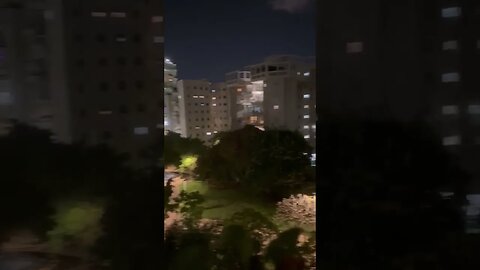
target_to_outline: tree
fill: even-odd
[[[179,171],[183,173],[192,173],[196,169],[197,165],[198,156],[192,155],[183,155],[181,158],[181,162],[179,167]]]
[[[310,196],[303,194],[298,194],[295,196],[290,196],[289,198],[285,198],[281,201],[277,203],[276,213],[275,217],[280,220],[296,224],[297,226],[301,225],[305,225],[315,229],[316,219],[316,213],[315,196]]]
[[[441,246],[451,234],[461,234],[464,229],[461,214],[461,207],[464,202],[464,186],[466,179],[453,156],[447,153],[430,130],[421,123],[412,123],[404,124],[392,121],[370,121],[334,118],[325,120],[318,125],[317,159],[319,179],[317,196],[319,200],[321,243],[319,247],[320,268],[329,269],[403,269],[409,265],[423,265],[423,268],[411,269],[434,269],[435,262],[429,261],[433,257],[436,262],[440,260]],[[439,192],[444,190],[450,190],[456,192],[452,200],[443,199]]]
[[[207,150],[205,154],[200,156],[198,162],[197,172],[202,179],[207,179],[213,182],[242,187],[250,192],[267,196],[273,199],[278,199],[290,194],[295,189],[301,187],[307,178],[308,170],[310,165],[309,156],[311,148],[301,135],[295,132],[279,130],[262,131],[252,126],[247,126],[242,129],[221,134],[215,139],[217,143]]]
[[[149,156],[155,160],[162,159],[165,165],[170,165],[179,166],[181,162],[181,156],[196,156],[200,155],[205,151],[206,147],[201,140],[192,138],[184,138],[179,134],[172,132],[168,132],[167,135],[163,136],[156,141],[158,141],[154,146],[150,148]]]

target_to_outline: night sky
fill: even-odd
[[[177,64],[179,79],[205,79],[215,82],[224,81],[225,72],[233,71],[247,65],[261,62],[266,56],[280,54],[293,54],[305,56],[315,56],[315,7],[313,1],[307,0],[165,0],[165,57],[170,59]]]

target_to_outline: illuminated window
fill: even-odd
[[[241,92],[242,90],[243,89],[239,88],[238,87],[237,92]]]
[[[214,107],[218,105],[214,103],[211,105],[214,106]]]
[[[460,80],[460,76],[459,73],[455,72],[451,72],[453,73],[446,73],[442,74],[442,82],[448,83],[451,82],[458,82]]]
[[[148,127],[138,127],[134,128],[134,134],[137,135],[145,135],[149,133],[149,131]]]
[[[446,146],[459,145],[461,143],[461,139],[460,136],[456,135],[458,136],[452,136],[444,137],[443,140],[443,145]]]
[[[194,100],[195,99],[199,97],[196,95],[193,96]]]
[[[92,12],[91,15],[93,17],[106,17],[107,14],[104,12]]]
[[[442,9],[442,17],[444,18],[448,18],[459,17],[461,14],[461,8],[459,7],[449,7],[451,8],[446,8]]]
[[[316,125],[312,125],[312,129],[316,129]]]
[[[116,41],[119,42],[126,42],[127,40],[126,36],[122,35],[117,35],[116,37]]]
[[[349,53],[359,53],[363,51],[363,42],[348,42],[346,45],[346,52]]]
[[[308,109],[309,107],[309,105],[304,105],[304,109]]]
[[[212,100],[216,100],[216,97],[212,97]]]
[[[306,139],[309,139],[310,137],[310,135],[304,135],[305,140]]]
[[[196,126],[195,129],[197,129],[197,130],[201,128],[198,126]]]
[[[163,43],[164,41],[164,37],[162,36],[155,36],[153,40],[154,43]]]
[[[304,94],[303,97],[305,99],[309,99],[310,98],[310,94]]]
[[[279,105],[274,105],[273,108],[274,110],[278,110],[279,109]]]
[[[108,115],[112,114],[112,111],[108,110],[104,110],[97,112],[101,115]]]
[[[208,136],[212,135],[212,132],[206,132],[207,137]]]
[[[444,41],[442,45],[443,50],[456,50],[458,47],[458,41],[456,40],[452,40],[448,41]]]
[[[442,113],[445,115],[453,115],[458,113],[458,106],[452,105],[446,105],[448,106],[443,106],[442,109]]]
[[[156,23],[163,22],[163,16],[153,16],[151,20],[153,22],[151,23]]]
[[[309,119],[310,117],[310,115],[304,115],[303,118],[305,119]]]
[[[304,125],[303,129],[304,128],[305,129],[309,129],[309,126],[308,125]]]
[[[112,17],[117,18],[124,18],[126,17],[126,13],[124,12],[113,12],[109,15]]]
[[[468,112],[471,114],[480,114],[480,105],[469,105],[468,108]]]
[[[304,72],[304,76],[310,76],[310,72],[306,72],[305,74]]]
[[[203,98],[202,99],[206,97],[202,96],[199,96],[199,98]]]
[[[267,84],[265,83],[264,82],[263,87],[267,87]]]
[[[215,90],[211,90],[212,93],[215,93],[217,91]]]

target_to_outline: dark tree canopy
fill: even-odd
[[[198,160],[197,172],[201,178],[214,182],[240,186],[258,194],[262,194],[274,197],[281,197],[304,182],[310,165],[309,156],[312,149],[299,133],[289,131],[277,130],[262,131],[252,126],[247,126],[242,129],[223,133],[214,139],[214,145],[205,152]]]
[[[172,165],[179,166],[182,156],[187,155],[200,155],[205,151],[206,147],[201,140],[197,139],[189,138],[182,138],[178,133],[170,132],[162,138],[164,139],[154,147],[155,151],[159,157],[161,156],[165,165]]]

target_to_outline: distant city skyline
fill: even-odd
[[[234,1],[213,0],[204,2],[195,2],[183,0],[169,1],[165,2],[165,57],[170,59],[178,65],[178,79],[206,79],[213,82],[223,81],[226,73],[243,67],[249,64],[262,62],[265,57],[272,55],[286,54],[308,56],[315,56],[315,12],[313,1],[260,1],[256,0]]]

